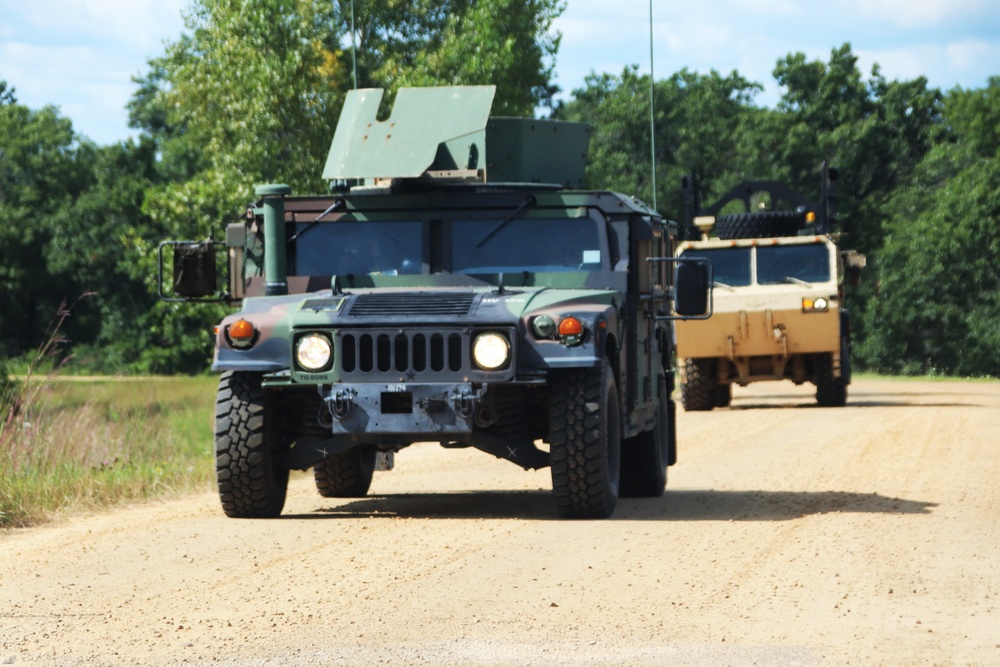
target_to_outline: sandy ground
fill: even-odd
[[[377,474],[370,498],[348,501],[322,499],[306,474],[294,478],[284,516],[279,520],[233,521],[223,517],[213,490],[174,501],[61,520],[44,527],[0,533],[0,664],[31,665],[717,665],[1000,665],[1000,383],[859,381],[851,387],[848,408],[816,409],[810,387],[768,383],[736,391],[732,408],[708,413],[679,413],[680,464],[670,469],[668,492],[659,500],[622,500],[612,521],[565,521],[555,517],[548,471],[528,472],[479,452],[418,445],[397,455],[395,471]]]

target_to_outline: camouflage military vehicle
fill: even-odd
[[[705,411],[730,405],[733,384],[745,386],[753,382],[783,380],[815,383],[817,403],[822,406],[844,406],[850,381],[850,318],[844,305],[845,283],[854,282],[865,258],[852,251],[840,252],[829,232],[834,221],[833,198],[837,172],[824,167],[821,201],[814,204],[782,184],[771,181],[750,182],[739,185],[710,207],[688,216],[689,225],[701,239],[681,243],[677,256],[703,258],[711,261],[714,285],[712,316],[708,319],[677,322],[676,350],[682,370],[681,401],[687,411]],[[753,198],[766,194],[772,203],[791,203],[795,210],[750,210]],[[718,216],[725,204],[742,199],[747,212]]]
[[[317,489],[325,497],[362,497],[368,492],[375,470],[391,468],[394,454],[418,441],[478,449],[531,470],[549,466],[557,509],[565,517],[608,517],[620,496],[661,496],[668,466],[676,461],[672,363],[672,321],[678,313],[701,314],[708,308],[708,263],[679,262],[673,257],[677,227],[637,200],[611,192],[573,190],[582,180],[590,127],[582,124],[488,117],[495,89],[486,86],[399,90],[389,119],[377,121],[382,90],[353,91],[345,101],[323,177],[355,184],[337,195],[295,196],[283,185],[262,185],[243,222],[229,226],[226,238],[229,284],[221,298],[240,307],[218,325],[213,370],[220,372],[215,441],[219,494],[229,517],[273,517],[282,511],[290,469],[313,469]],[[214,243],[169,242],[161,247],[161,277],[167,247],[173,249],[175,299],[202,299],[215,292]]]

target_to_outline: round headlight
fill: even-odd
[[[315,371],[320,370],[327,366],[331,359],[332,349],[329,339],[322,335],[314,333],[301,337],[296,344],[296,358],[300,366],[309,371]]]
[[[828,305],[827,300],[821,297],[814,300],[814,306],[815,310],[826,310]]]
[[[473,349],[473,356],[476,362],[481,368],[489,370],[497,369],[507,363],[510,355],[510,345],[506,338],[500,334],[492,332],[480,333],[474,340]]]

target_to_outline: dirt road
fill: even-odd
[[[418,445],[397,455],[395,472],[378,473],[368,500],[323,500],[305,475],[294,479],[284,517],[274,521],[239,521],[223,518],[213,491],[179,500],[74,518],[43,527],[0,534],[0,664],[29,665],[650,665],[1000,665],[1000,383],[907,382],[857,380],[844,409],[816,409],[809,388],[770,383],[736,391],[732,409],[679,414],[680,463],[671,469],[667,494],[658,500],[622,500],[612,521],[557,520],[547,470],[530,473],[481,453]]]

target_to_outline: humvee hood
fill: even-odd
[[[344,326],[394,323],[417,324],[425,322],[439,323],[454,322],[512,323],[534,311],[557,309],[563,307],[572,308],[574,303],[606,302],[609,290],[578,289],[556,289],[543,287],[498,290],[494,288],[423,290],[360,290],[345,294],[335,294],[331,291],[313,294],[291,305],[290,315],[293,328],[316,326]]]

